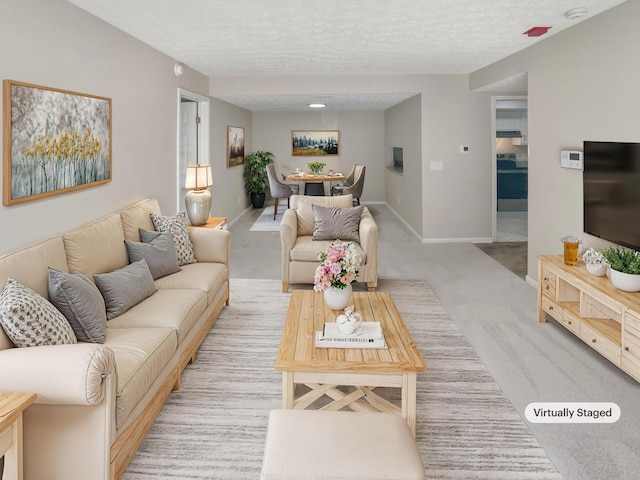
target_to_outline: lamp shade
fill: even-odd
[[[213,185],[212,177],[212,173],[210,165],[187,165],[185,187],[187,189],[203,189]]]

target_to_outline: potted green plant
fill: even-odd
[[[263,208],[265,200],[266,192],[268,185],[268,178],[266,169],[266,165],[273,162],[273,154],[265,151],[257,151],[245,156],[244,163],[244,180],[246,193],[250,196],[253,208]]]
[[[640,253],[636,251],[624,249],[617,247],[608,247],[601,252],[610,269],[610,280],[618,289],[630,292],[636,292],[640,291]]]

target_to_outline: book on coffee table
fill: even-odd
[[[357,331],[350,335],[345,335],[340,332],[336,323],[326,322],[322,331],[316,332],[315,341],[316,348],[362,348],[385,349],[387,348],[381,326],[379,322],[362,322]]]

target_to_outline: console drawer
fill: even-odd
[[[555,300],[556,298],[556,275],[544,267],[542,270],[543,277],[542,278],[542,293],[548,296]]]
[[[593,329],[588,321],[583,321],[580,330],[580,338],[597,351],[616,365],[620,367],[621,359],[621,350],[620,346],[609,339],[602,333]]]
[[[581,321],[579,316],[574,313],[568,308],[563,309],[562,317],[560,321],[563,325],[573,333],[578,336],[580,336],[581,326]]]
[[[563,313],[563,309],[559,304],[547,297],[547,296],[543,295],[541,299],[541,305],[543,310],[558,321],[562,322]]]

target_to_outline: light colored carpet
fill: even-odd
[[[282,218],[287,207],[286,198],[280,202],[275,221],[273,218],[274,205],[269,205],[265,206],[262,212],[250,229],[250,231],[256,232],[278,232]]]
[[[124,480],[136,480],[164,478],[245,480],[259,478],[269,410],[281,407],[281,376],[273,367],[290,295],[281,293],[279,280],[231,279],[231,305],[225,308],[201,347],[195,364],[189,365],[182,374],[182,390],[172,393],[124,476]],[[495,383],[469,344],[426,283],[422,281],[380,279],[379,290],[390,291],[427,365],[427,371],[418,375],[417,396],[418,413],[416,438],[429,479],[557,479],[561,477],[523,421]],[[387,389],[380,392],[397,399],[396,390]]]

